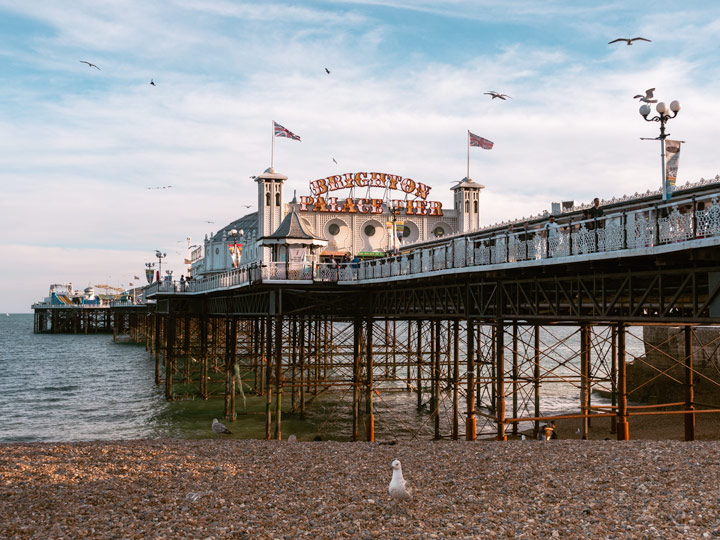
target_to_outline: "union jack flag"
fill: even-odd
[[[483,148],[489,150],[493,148],[494,143],[491,141],[474,134],[468,131],[469,139],[469,145]]]
[[[301,138],[279,124],[273,121],[274,131],[274,136],[279,137],[284,137],[289,138],[293,140],[301,141]]]

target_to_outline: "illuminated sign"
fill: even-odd
[[[348,198],[328,197],[324,194],[341,189],[370,188],[379,188],[404,192],[408,196],[414,196],[415,200],[393,199],[388,201],[389,206],[397,213],[403,213],[407,215],[430,216],[443,216],[442,205],[439,201],[426,201],[431,188],[426,185],[412,179],[386,173],[370,172],[359,172],[331,176],[310,182],[310,189],[313,196],[299,196],[300,211],[371,214],[381,214],[391,209],[383,209],[383,199],[373,198]]]
[[[335,191],[341,189],[349,189],[357,187],[378,187],[402,191],[425,200],[431,188],[419,182],[396,175],[374,172],[359,172],[357,173],[345,173],[342,175],[335,175],[320,179],[310,182],[311,193],[315,196],[321,195],[330,191]]]

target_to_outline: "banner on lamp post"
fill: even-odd
[[[243,244],[233,244],[228,246],[230,251],[234,269],[235,268],[238,268],[241,257],[242,252]]]
[[[153,281],[153,276],[154,272],[152,268],[147,268],[145,272],[146,273],[146,277],[148,284],[151,284]]]
[[[676,183],[677,177],[680,150],[681,146],[681,141],[667,139],[664,141],[665,147],[665,192],[666,200],[670,199],[674,191]]]

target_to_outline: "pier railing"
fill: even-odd
[[[203,278],[181,282],[165,281],[152,283],[145,290],[145,298],[158,293],[194,293],[245,286],[259,282],[305,281],[309,282],[350,283],[437,272],[452,269],[521,263],[544,260],[548,263],[567,258],[629,250],[644,250],[675,243],[720,236],[720,195],[697,197],[635,209],[615,212],[597,218],[581,220],[559,220],[555,227],[546,223],[541,226],[501,232],[473,232],[396,255],[374,260],[345,263],[323,263],[305,264],[277,262],[262,265],[258,263]]]

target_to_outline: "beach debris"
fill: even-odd
[[[225,425],[221,423],[215,418],[214,418],[212,422],[212,429],[215,433],[222,434],[230,434],[232,433]]]
[[[401,464],[399,460],[395,459],[391,464],[393,471],[391,480],[388,489],[388,491],[391,497],[396,500],[407,500],[411,498],[411,490],[407,487],[406,482],[403,476]]]
[[[521,440],[525,441],[526,440],[526,436],[523,434],[522,433]]]
[[[287,440],[288,443],[295,443],[297,442],[297,438],[296,435],[293,434],[289,436]]]
[[[203,495],[203,493],[197,492],[190,492],[186,494],[186,499],[191,501],[194,502],[198,501]]]

